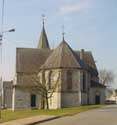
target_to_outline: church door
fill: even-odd
[[[31,107],[36,107],[36,95],[31,95]]]
[[[96,95],[95,98],[95,104],[100,104],[100,95]]]

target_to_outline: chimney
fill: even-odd
[[[81,49],[80,54],[80,59],[83,60],[84,58],[84,49]]]

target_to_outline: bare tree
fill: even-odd
[[[54,82],[53,84],[51,79],[50,81],[51,77],[50,79],[51,75],[51,73],[50,73],[48,78],[48,82],[47,82],[45,77],[45,73],[43,70],[42,77],[41,79],[39,76],[35,76],[35,75],[31,77],[32,81],[33,81],[34,85],[31,89],[33,92],[33,90],[37,92],[42,97],[44,108],[49,109],[49,101],[48,103],[49,98],[52,98],[53,94],[56,90],[57,89],[60,76],[60,72],[58,75],[55,81]]]
[[[112,71],[104,69],[100,69],[102,70],[99,70],[99,77],[100,83],[102,83],[104,85],[109,86],[114,83],[114,73]]]

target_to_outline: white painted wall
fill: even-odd
[[[59,92],[54,92],[52,98],[49,99],[49,109],[60,109],[61,107],[61,93]]]

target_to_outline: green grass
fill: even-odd
[[[72,108],[66,108],[54,110],[37,110],[39,109],[32,110],[28,110],[16,111],[14,112],[10,110],[2,110],[1,113],[1,118],[0,122],[4,122],[17,119],[28,117],[32,116],[41,115],[51,115],[58,116],[71,115],[86,111],[88,110],[100,108],[104,106],[105,105],[91,105],[89,106],[83,106]]]

